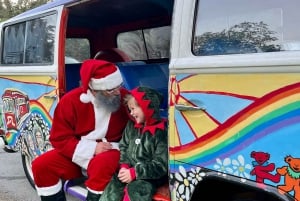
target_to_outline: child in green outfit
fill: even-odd
[[[131,94],[125,97],[125,101],[130,113],[132,121],[129,121],[123,133],[123,135],[119,145],[121,155],[120,158],[120,168],[105,189],[99,201],[151,201],[156,189],[167,181],[168,165],[168,149],[167,126],[166,121],[160,117],[160,111],[161,95],[156,91],[150,88],[144,87],[137,87],[131,91]]]

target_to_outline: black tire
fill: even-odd
[[[21,154],[22,161],[22,165],[27,179],[31,186],[35,189],[35,185],[32,172],[31,165],[32,160],[30,156],[23,154]]]
[[[5,146],[3,149],[5,152],[10,153],[14,153],[18,151],[11,149],[9,149],[9,148]]]
[[[30,117],[24,123],[25,126],[21,129],[22,136],[20,140],[21,142],[21,151],[22,165],[27,179],[32,187],[35,188],[35,185],[33,177],[32,168],[31,164],[34,159],[45,152],[51,148],[51,146],[48,140],[49,132],[49,128],[41,115],[37,113],[32,113]],[[39,139],[41,140],[36,139],[39,133]]]

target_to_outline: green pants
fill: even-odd
[[[124,193],[124,189],[127,188],[128,196],[129,194],[130,201],[151,201],[153,196],[156,191],[156,188],[154,184],[148,181],[144,180],[135,180],[128,184],[123,183],[118,179],[117,175],[114,175],[109,183],[106,187],[100,199],[100,201],[122,201],[123,199]]]

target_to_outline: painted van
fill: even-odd
[[[300,200],[300,154],[298,150],[300,127],[300,51],[299,12],[300,2],[292,0],[253,1],[181,0],[133,0],[129,1],[115,0],[57,0],[28,11],[1,24],[1,47],[0,90],[2,94],[0,132],[5,144],[5,151],[21,151],[24,169],[30,183],[34,186],[31,173],[31,160],[51,148],[48,139],[55,107],[61,97],[70,90],[80,84],[78,70],[83,60],[88,58],[105,59],[115,63],[119,67],[123,77],[125,86],[129,89],[141,85],[152,87],[160,91],[165,96],[161,107],[162,115],[168,119],[169,129],[169,183],[167,187],[167,196],[157,195],[156,200],[192,201],[199,200],[244,201],[266,201]],[[67,180],[63,190],[85,201],[86,187]]]

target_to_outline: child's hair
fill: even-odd
[[[126,106],[128,102],[131,98],[135,98],[130,94],[126,94],[124,98],[124,103]]]
[[[129,100],[131,100],[133,98],[136,104],[138,105],[138,104],[133,95],[131,94],[126,94],[124,98],[124,103],[126,107],[127,105]]]

